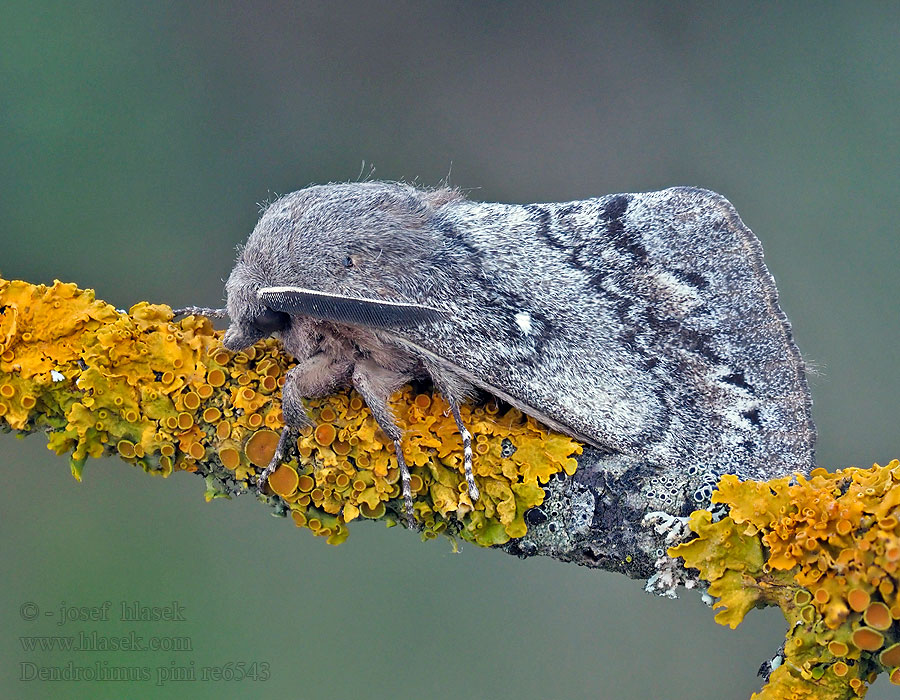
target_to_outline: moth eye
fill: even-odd
[[[255,317],[251,322],[254,328],[265,335],[269,335],[275,332],[280,331],[287,327],[290,317],[285,313],[266,308],[263,313]]]
[[[346,256],[343,261],[343,265],[345,268],[349,268],[353,267],[354,263],[351,257],[350,256]]]

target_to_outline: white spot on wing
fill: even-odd
[[[532,328],[531,323],[531,315],[527,312],[519,312],[515,314],[515,322],[524,335],[530,334]]]

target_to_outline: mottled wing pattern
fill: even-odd
[[[774,281],[763,262],[760,244],[726,199],[707,190],[675,188],[655,193],[614,195],[564,204],[512,205],[460,202],[449,205],[439,225],[462,246],[435,252],[435,265],[453,271],[438,280],[429,291],[447,305],[448,317],[401,325],[395,336],[408,346],[442,360],[477,385],[504,398],[551,425],[595,445],[658,465],[710,475],[733,472],[747,478],[809,470],[813,464],[814,430],[804,369],[787,320],[778,305]]]

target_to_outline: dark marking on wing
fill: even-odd
[[[649,253],[634,232],[627,229],[622,219],[632,199],[630,195],[615,195],[606,203],[603,212],[603,217],[606,221],[611,242],[619,249],[630,255],[640,264],[646,264],[649,258]]]
[[[659,365],[660,361],[658,357],[649,356],[643,358],[642,365],[644,370],[649,371],[653,369]]]
[[[742,413],[742,416],[748,420],[751,424],[755,426],[759,426],[761,422],[760,417],[759,410],[755,408],[750,410],[749,410]]]
[[[693,287],[700,290],[706,290],[709,286],[709,282],[705,277],[698,273],[693,271],[680,269],[673,269],[672,272],[680,280]]]
[[[733,385],[747,390],[752,391],[751,386],[747,383],[743,372],[736,372],[723,377],[723,381]]]
[[[686,327],[679,321],[674,319],[662,318],[651,312],[646,312],[646,320],[649,328],[679,348],[702,357],[712,364],[717,365],[726,365],[725,361],[712,349],[713,339],[710,334]]]
[[[551,225],[551,216],[547,208],[537,205],[525,205],[525,210],[531,213],[531,217],[535,224],[535,234],[556,249],[561,250],[567,253],[571,253],[571,246],[560,240],[554,234],[555,227]],[[556,211],[558,217],[560,212]]]
[[[632,200],[632,196],[627,194],[620,194],[609,197],[604,209],[606,218],[610,220],[618,220],[623,216]]]
[[[680,334],[684,341],[684,348],[703,357],[713,364],[724,365],[726,361],[712,349],[713,340],[711,335],[707,333],[690,329],[682,328]]]
[[[293,315],[302,315],[354,325],[372,328],[394,328],[404,326],[411,326],[439,320],[445,316],[442,311],[429,307],[412,304],[391,302],[326,294],[297,288],[264,288],[259,290],[258,295],[261,302],[271,309]]]
[[[436,223],[438,229],[460,249],[453,256],[445,250],[438,250],[433,253],[431,260],[433,265],[447,269],[457,270],[462,257],[474,270],[484,269],[484,252],[470,243],[456,228],[452,222],[443,218]],[[460,256],[459,252],[464,252],[465,256]]]

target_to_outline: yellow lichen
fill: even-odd
[[[856,612],[863,612],[868,607],[870,600],[869,593],[860,588],[851,588],[847,594],[847,599],[849,607]]]
[[[877,669],[892,671],[900,662],[900,631],[896,622],[900,607],[900,462],[896,460],[885,466],[874,465],[870,470],[853,468],[830,473],[818,468],[807,477],[781,478],[767,482],[741,481],[733,476],[723,476],[712,500],[727,506],[729,514],[714,524],[710,511],[693,512],[689,525],[698,538],[669,550],[671,556],[684,557],[686,566],[697,568],[710,590],[728,610],[715,618],[734,627],[752,604],[779,604],[790,625],[783,666],[776,670],[759,698],[806,697],[807,683],[813,683],[818,697],[840,697],[841,687],[862,696]],[[763,562],[757,568],[754,548],[736,535],[750,538],[761,547]],[[755,555],[746,561],[734,557],[735,550]]]
[[[332,444],[336,435],[335,427],[329,423],[322,423],[317,425],[314,432],[316,443],[320,446],[326,447]],[[333,411],[329,410],[328,415],[334,415]]]
[[[281,464],[273,473],[269,478],[269,485],[274,492],[285,498],[290,497],[297,489],[299,478],[296,471],[290,466],[286,464]]]
[[[93,292],[57,282],[50,287],[0,279],[0,424],[19,431],[48,430],[50,449],[71,455],[71,472],[80,479],[87,458],[113,453],[151,473],[166,476],[174,470],[201,471],[208,479],[207,499],[252,487],[254,476],[271,461],[284,422],[278,393],[291,362],[275,340],[267,339],[240,353],[228,353],[221,345],[221,334],[202,316],[175,321],[169,307],[141,302],[124,314],[94,298]],[[415,394],[408,386],[392,397],[391,406],[404,433],[403,450],[411,470],[416,513],[425,539],[450,531],[482,545],[499,544],[526,534],[525,511],[543,502],[542,484],[559,471],[573,474],[580,447],[573,439],[550,432],[515,409],[463,406],[463,417],[473,436],[475,452],[474,472],[482,495],[474,504],[468,495],[463,471],[462,442],[447,403],[438,395]],[[336,544],[346,538],[350,520],[402,515],[399,476],[393,445],[382,433],[361,398],[350,392],[307,402],[317,429],[301,431],[296,446],[299,455],[273,473],[267,490],[282,499],[295,522]]]
[[[232,446],[225,445],[219,449],[218,454],[223,466],[233,471],[237,469],[241,462],[240,451]]]
[[[845,643],[838,641],[833,641],[828,644],[828,649],[834,656],[838,657],[842,657],[847,655],[849,651],[849,647]]]
[[[876,651],[882,648],[884,644],[884,636],[879,632],[867,627],[859,627],[852,634],[851,639],[856,647],[863,651]]]
[[[879,658],[881,664],[887,668],[891,668],[900,667],[900,643],[896,643],[881,652]]]
[[[864,622],[871,627],[878,630],[888,630],[892,624],[892,620],[889,608],[882,602],[874,602],[866,610],[863,616]]]
[[[259,430],[253,433],[244,445],[244,451],[251,463],[260,468],[266,468],[271,461],[274,454],[280,437],[278,433],[270,430]]]

